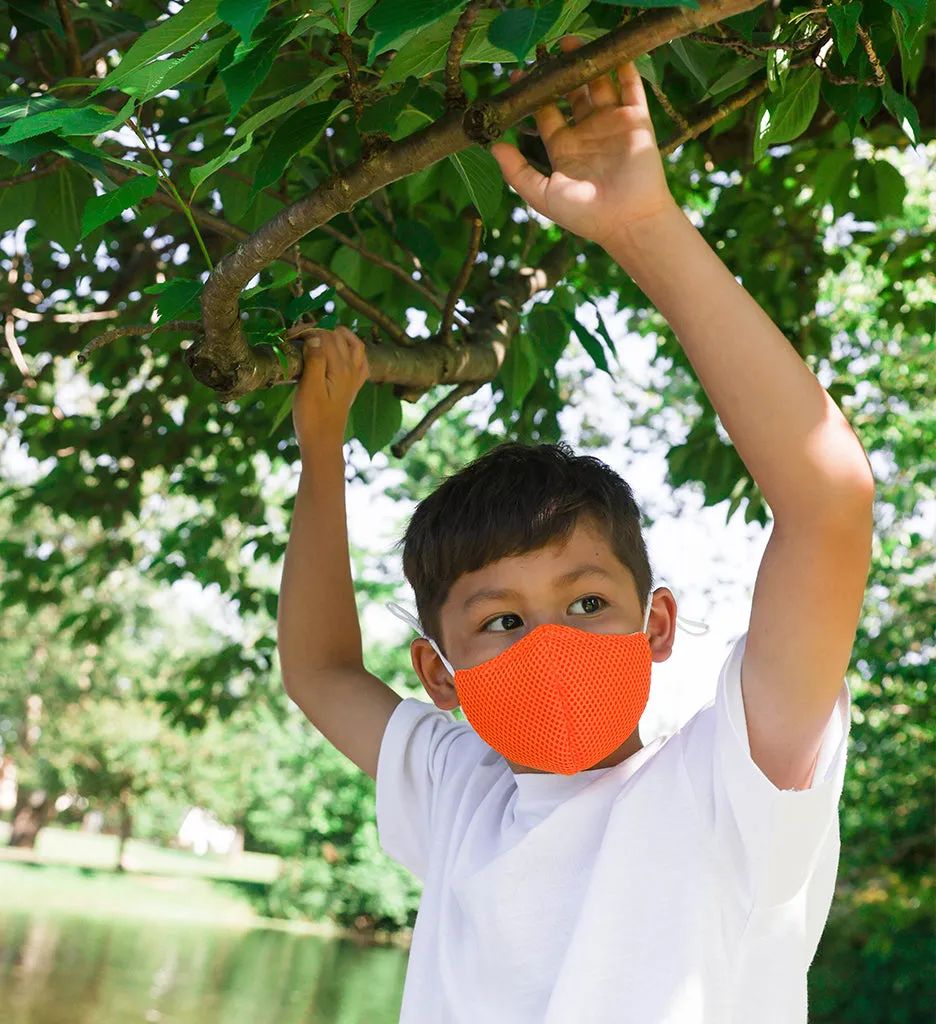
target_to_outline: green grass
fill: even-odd
[[[231,887],[202,878],[120,875],[83,868],[4,862],[0,862],[0,890],[3,894],[3,913],[21,911],[32,913],[53,912],[93,916],[142,918],[210,923],[222,925],[251,927],[263,923],[246,898]]]
[[[274,855],[246,853],[230,858],[210,854],[200,857],[186,851],[167,849],[146,842],[131,840],[126,845],[124,861],[128,873],[180,876],[268,884],[277,879],[280,868],[280,858]],[[50,826],[40,830],[34,851],[11,851],[5,846],[9,835],[9,825],[0,822],[0,863],[5,860],[98,869],[113,869],[116,865],[119,842],[116,836],[91,834]]]

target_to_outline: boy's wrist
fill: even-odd
[[[668,201],[656,211],[644,217],[624,224],[601,243],[603,247],[627,272],[649,258],[657,260],[675,235],[693,227],[671,195]],[[672,254],[675,259],[678,249],[674,248]],[[664,251],[662,255],[669,255]]]

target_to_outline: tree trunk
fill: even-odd
[[[129,794],[125,790],[120,796],[120,818],[118,855],[115,870],[121,872],[125,871],[124,858],[125,847],[128,840],[132,835],[132,815],[129,802]]]
[[[27,791],[21,786],[17,795],[17,802],[14,810],[12,828],[9,844],[12,847],[34,849],[38,832],[48,821],[52,804],[49,793],[43,789]]]

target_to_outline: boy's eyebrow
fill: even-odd
[[[555,582],[557,586],[562,587],[570,585],[585,577],[592,576],[599,576],[609,579],[613,578],[612,573],[600,565],[587,564],[578,567],[568,572],[557,578]]]
[[[463,610],[467,610],[475,604],[485,601],[502,601],[514,597],[518,597],[518,592],[513,590],[505,589],[483,589],[477,591],[467,598],[463,605]]]

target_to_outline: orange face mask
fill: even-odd
[[[649,698],[652,659],[647,631],[650,608],[649,597],[642,633],[600,635],[557,624],[542,624],[492,659],[468,670],[454,670],[433,640],[429,640],[453,678],[465,716],[481,738],[510,761],[547,772],[568,775],[590,768],[616,750],[635,730]],[[392,612],[422,632],[417,621],[408,613],[391,604]]]

